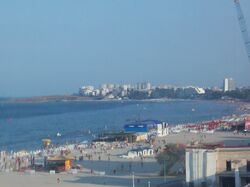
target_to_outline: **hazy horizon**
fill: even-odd
[[[15,0],[0,2],[0,49],[1,53],[0,58],[0,97],[17,97],[51,95],[76,93],[81,86],[86,85],[98,86],[103,83],[125,84],[148,81],[155,85],[164,84],[181,86],[194,85],[205,87],[216,86],[221,86],[225,77],[233,77],[237,86],[250,86],[250,67],[240,31],[235,8],[233,0],[217,0],[203,1],[198,0],[184,1],[179,0],[171,1],[162,0],[156,1],[135,1],[131,0],[121,1],[117,0],[97,1],[89,0],[84,1],[78,0],[74,1],[58,0],[50,1],[46,0],[37,2],[30,0],[19,1]],[[250,1],[241,0],[242,7],[249,31],[250,31]]]

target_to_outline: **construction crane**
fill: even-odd
[[[250,63],[250,40],[247,28],[246,22],[241,8],[240,1],[241,0],[234,0],[234,1],[236,8],[238,16],[238,20],[239,22],[240,28],[244,42],[245,46],[249,61]]]

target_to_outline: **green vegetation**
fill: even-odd
[[[158,163],[162,165],[162,169],[160,173],[162,175],[164,175],[164,166],[165,168],[165,174],[170,174],[170,171],[173,166],[178,162],[182,162],[184,161],[185,153],[185,149],[180,147],[176,144],[167,144],[164,149],[163,152],[159,153],[156,157]]]
[[[236,99],[244,101],[250,101],[250,89],[246,88],[242,89],[237,89],[233,91],[224,92],[220,91],[215,91],[207,88],[205,94],[198,94],[194,89],[190,88],[176,88],[178,89],[170,88],[166,89],[162,88],[156,88],[156,89],[149,91],[145,91],[131,90],[128,95],[129,100],[130,99],[136,99],[140,100],[147,99],[159,99],[163,98],[174,99],[204,99],[208,100],[229,99]]]
[[[203,96],[202,98],[205,99],[236,99],[244,101],[248,101],[249,103],[250,99],[250,89],[237,89],[235,90],[226,92],[218,91],[206,90],[206,92]]]
[[[250,89],[238,89],[233,91],[227,92],[226,91],[224,95],[227,96],[231,98],[243,100],[248,101],[250,101]]]

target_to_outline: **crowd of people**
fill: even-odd
[[[15,153],[17,152],[13,152],[1,151],[0,154],[0,171],[20,171],[24,168],[26,168],[30,165],[31,165],[32,160],[32,156],[31,156],[27,154],[18,154],[22,152]]]

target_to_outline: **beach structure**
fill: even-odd
[[[137,141],[137,135],[136,137],[135,133],[129,132],[125,133],[127,132],[118,132],[116,133],[104,133],[100,134],[98,138],[94,139],[93,142],[122,142],[133,143]]]
[[[127,133],[133,133],[135,136],[135,142],[137,142],[144,141],[148,139],[148,135],[149,129],[148,125],[144,123],[139,122],[137,123],[133,123],[124,125],[124,132]]]
[[[162,124],[162,122],[158,120],[144,120],[142,121],[138,121],[133,123],[125,124],[124,127],[124,131],[126,132],[141,133],[145,132],[144,133],[148,132],[153,129],[156,129],[159,124]]]
[[[34,167],[32,168],[36,170],[34,171],[43,171],[44,170],[45,162],[44,157],[40,156],[38,157],[32,156],[31,166]]]
[[[42,139],[43,146],[45,149],[49,147],[51,144],[51,140],[49,139]]]
[[[72,164],[74,159],[74,157],[70,155],[65,156],[59,155],[55,155],[57,156],[50,156],[45,159],[45,166],[47,170],[53,170],[57,172],[61,172],[70,170],[72,168]]]
[[[250,146],[225,146],[221,144],[199,144],[186,147],[186,153],[185,157],[186,161],[186,180],[187,186],[191,187],[198,187],[202,186],[213,187],[215,186],[220,187],[228,186],[229,187],[238,187],[250,184]]]
[[[149,130],[148,126],[147,125],[147,124],[139,122],[137,123],[133,123],[124,125],[124,131],[126,132],[141,133],[147,133]]]
[[[164,136],[168,135],[169,133],[169,128],[167,123],[160,123],[158,124],[157,125],[157,136],[163,137]]]
[[[128,151],[127,158],[131,158],[144,157],[153,156],[154,154],[154,150],[152,148],[148,147],[140,147],[138,148],[132,149]]]
[[[162,121],[154,120],[143,120],[145,121],[140,121],[124,125],[124,132],[127,133],[134,133],[136,137],[136,141],[146,141],[149,139],[149,135],[153,132],[159,133],[160,134],[165,135],[167,131],[165,128],[166,124],[161,122]]]
[[[136,139],[135,137],[135,142],[143,142],[147,140],[148,140],[148,133],[136,133],[135,135]]]

